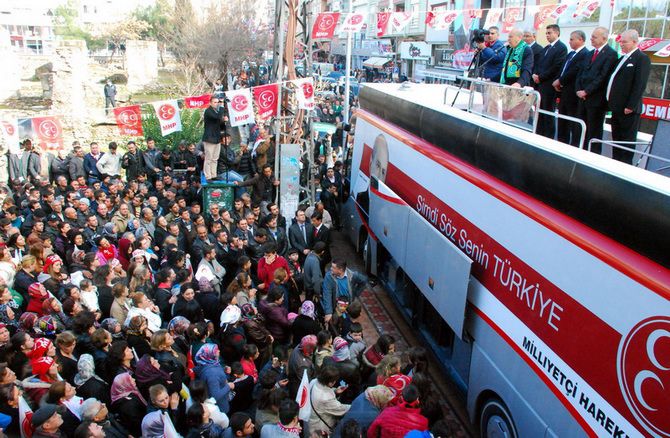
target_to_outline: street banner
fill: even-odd
[[[670,55],[670,44],[667,44],[666,46],[657,51],[654,55],[658,57],[669,57]]]
[[[445,30],[449,29],[450,25],[455,21],[459,14],[454,11],[446,11],[442,12],[427,12],[426,23],[432,28],[438,30]]]
[[[43,151],[56,151],[63,148],[62,128],[58,117],[54,116],[46,116],[44,117],[36,117],[31,119],[33,134],[36,136],[37,144]]]
[[[277,83],[254,87],[252,90],[255,103],[258,109],[258,117],[261,119],[266,119],[277,115],[278,104],[279,84]]]
[[[492,26],[497,26],[499,23],[503,12],[503,8],[493,8],[488,11],[486,19],[483,28],[486,29],[490,28]]]
[[[389,22],[391,14],[390,12],[377,12],[376,36],[379,38],[383,37],[387,33],[387,29]]]
[[[569,5],[565,3],[564,4],[560,4],[555,6],[555,10],[551,13],[551,18],[555,20],[559,19],[566,11]]]
[[[538,6],[538,10],[535,14],[534,21],[534,30],[538,30],[546,20],[550,18],[551,14],[555,11],[557,5],[550,5],[546,6]]]
[[[165,136],[171,133],[181,131],[182,129],[179,107],[176,99],[172,100],[157,102],[152,103],[159,121],[162,136]]]
[[[311,414],[311,410],[310,390],[311,388],[306,369],[304,371],[301,382],[296,395],[296,401],[300,407],[298,416],[300,420],[307,421],[310,419]]]
[[[0,122],[0,130],[7,146],[8,151],[11,153],[20,153],[20,140],[18,128],[18,124],[16,120],[11,121],[4,121]]]
[[[656,120],[670,118],[670,100],[666,99],[660,99],[643,97],[642,102],[642,112],[641,117],[652,120]]]
[[[328,40],[332,39],[340,16],[340,12],[327,12],[318,14],[314,23],[312,31],[312,37],[314,40],[321,39]]]
[[[408,12],[395,12],[391,13],[391,17],[390,19],[393,32],[398,33],[403,31],[406,26],[412,18],[412,11]]]
[[[185,97],[184,99],[185,107],[193,109],[201,109],[206,108],[209,104],[212,94],[202,94],[204,95],[197,96]]]
[[[580,0],[575,11],[573,14],[573,18],[580,16],[586,17],[587,18],[591,16],[600,5],[600,0]]]
[[[314,105],[314,92],[313,77],[308,77],[306,78],[298,79],[292,81],[296,87],[296,95],[298,102],[299,108],[309,110],[313,109]]]
[[[251,90],[248,87],[243,89],[234,90],[226,92],[226,97],[229,99],[228,104],[229,118],[231,126],[234,127],[243,125],[255,122],[254,113],[252,102]]]
[[[470,19],[477,19],[481,18],[483,14],[483,10],[481,9],[466,9],[468,10],[463,10],[463,13],[468,15]]]
[[[507,8],[504,20],[503,33],[508,33],[515,27],[515,23],[521,20],[523,13],[523,8]]]
[[[141,109],[140,105],[131,105],[133,106],[121,107],[113,108],[115,119],[121,135],[132,136],[143,136],[143,130],[141,116]]]
[[[342,25],[340,32],[360,32],[362,28],[365,23],[365,19],[364,14],[360,13],[350,13],[345,16],[345,20]]]

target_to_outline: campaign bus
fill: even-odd
[[[367,84],[360,93],[360,109],[354,114],[353,144],[346,157],[345,170],[351,192],[343,207],[344,228],[365,259],[367,270],[379,278],[405,317],[439,359],[450,379],[464,392],[469,417],[483,436],[534,437],[627,437],[642,436],[670,438],[670,180],[662,176],[534,134],[530,131],[450,105],[445,99],[445,85]]]

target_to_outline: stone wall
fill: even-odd
[[[126,40],[125,60],[125,64],[128,75],[128,90],[131,92],[138,91],[148,84],[155,83],[158,77],[158,50],[156,41]]]
[[[58,42],[52,62],[52,69],[50,81],[51,85],[51,100],[52,104],[50,113],[56,115],[62,115],[63,130],[65,138],[87,138],[89,130],[86,121],[88,114],[85,85],[88,80],[88,54],[85,40],[64,40]]]
[[[21,73],[22,66],[18,56],[11,47],[9,35],[4,29],[0,29],[0,59],[2,60],[3,64],[2,80],[0,82],[0,102],[8,98],[16,95],[21,85]]]

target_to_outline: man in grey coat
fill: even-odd
[[[10,155],[9,166],[10,179],[13,181],[17,180],[21,182],[31,179],[39,179],[41,167],[39,155],[33,151],[32,141],[29,139],[25,139],[22,145],[23,149],[22,153]]]
[[[325,251],[326,245],[324,242],[317,242],[312,250],[307,254],[304,265],[303,274],[304,289],[306,295],[306,299],[311,300],[315,293],[319,293],[321,291],[323,280],[323,272],[321,268],[321,257]]]
[[[75,180],[80,176],[85,177],[86,173],[84,166],[84,152],[82,146],[75,146],[73,150],[73,155],[69,163],[68,168],[71,182]]]

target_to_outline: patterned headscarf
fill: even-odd
[[[333,347],[334,351],[332,357],[335,362],[341,362],[350,358],[350,351],[348,343],[344,339],[340,337],[336,337],[333,342]]]
[[[300,313],[314,320],[316,318],[315,311],[315,307],[313,302],[309,300],[305,300],[302,304],[301,306]]]
[[[385,408],[390,400],[394,397],[394,392],[386,386],[382,385],[378,385],[370,387],[365,390],[365,396],[369,402],[380,410]]]
[[[49,315],[44,315],[35,321],[33,328],[36,333],[41,333],[47,336],[51,336],[55,335],[58,331],[58,326],[56,321],[53,316]]]
[[[114,334],[115,332],[114,328],[118,325],[119,325],[119,323],[116,318],[111,317],[109,318],[105,318],[101,323],[101,327],[109,332],[111,333],[109,334]]]
[[[111,389],[111,399],[112,403],[131,394],[135,394],[146,407],[147,403],[139,391],[133,378],[129,373],[123,373],[115,376]]]
[[[96,378],[101,381],[102,381],[95,373],[95,366],[93,357],[89,354],[82,354],[79,359],[78,364],[78,373],[75,375],[74,380],[75,385],[78,387],[82,385],[92,378]]]
[[[305,335],[301,340],[300,344],[300,348],[305,356],[309,356],[313,353],[316,348],[317,344],[317,337],[314,335]]]
[[[190,325],[190,321],[186,318],[182,316],[176,316],[169,322],[168,326],[168,330],[178,336],[183,336]]]
[[[241,309],[242,317],[246,320],[253,319],[256,315],[253,305],[249,303],[247,303],[243,305],[242,304]]]
[[[203,345],[198,351],[195,357],[196,364],[207,365],[219,363],[219,349],[217,345],[209,343]]]

